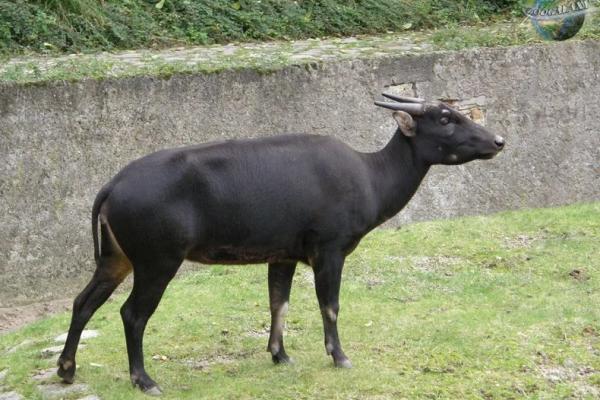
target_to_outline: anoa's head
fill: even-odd
[[[427,104],[423,99],[385,94],[382,94],[396,102],[374,102],[380,106],[394,110],[393,116],[397,123],[401,134],[409,138],[415,146],[421,158],[429,164],[443,164],[452,165],[465,163],[477,159],[491,159],[503,149],[505,142],[501,136],[492,133],[482,126],[474,122],[447,104],[443,103]]]

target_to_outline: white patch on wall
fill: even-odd
[[[415,84],[411,82],[412,83],[406,83],[388,86],[385,88],[385,92],[395,95],[402,96],[416,97],[416,91]]]
[[[439,100],[450,105],[462,113],[476,123],[485,126],[486,120],[485,116],[486,104],[486,100],[485,96],[481,96],[473,98],[468,99],[448,98],[440,98]]]

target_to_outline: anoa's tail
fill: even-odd
[[[98,240],[98,218],[101,206],[111,192],[112,188],[112,184],[107,184],[101,189],[97,195],[93,204],[92,211],[92,230],[94,249],[94,256],[97,266],[100,258],[100,252]]]

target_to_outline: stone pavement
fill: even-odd
[[[431,50],[432,45],[424,42],[423,35],[412,34],[394,35],[389,34],[384,36],[375,36],[323,39],[311,39],[298,41],[253,43],[171,48],[160,50],[136,50],[111,53],[105,52],[94,54],[74,54],[56,57],[17,57],[0,66],[0,71],[4,71],[16,65],[25,66],[34,63],[42,71],[74,60],[85,61],[92,59],[101,62],[112,63],[121,68],[126,66],[139,68],[158,63],[196,65],[203,64],[208,68],[224,65],[270,61],[275,62],[304,63],[314,61],[326,61],[343,58],[357,58],[363,56],[373,56],[402,53],[414,53]]]
[[[90,389],[88,385],[82,383],[70,384],[64,384],[56,374],[56,367],[35,371],[31,377],[31,381],[35,383],[37,389],[44,400],[52,400],[66,398],[77,398],[77,400],[100,400],[100,397],[90,393]],[[10,371],[7,369],[0,371],[0,400],[23,400],[24,396],[16,391],[9,388],[4,384]],[[51,353],[48,349],[42,350],[42,357],[47,358],[51,356],[55,356],[62,351],[62,346],[54,346],[54,350]],[[82,340],[86,340],[94,338],[99,335],[98,331],[90,330],[84,330],[82,334]],[[64,342],[66,338],[66,334],[54,338],[54,341],[58,343]],[[49,360],[54,364],[55,358],[53,357]],[[85,347],[80,345],[79,348]]]
[[[76,79],[88,76],[95,77],[114,77],[182,72],[211,72],[229,69],[250,68],[261,70],[272,70],[288,65],[300,65],[338,60],[419,54],[444,49],[444,45],[436,36],[436,31],[393,33],[385,32],[377,36],[368,36],[255,43],[238,43],[234,44],[171,48],[159,50],[138,50],[89,54],[74,54],[55,57],[35,56],[17,57],[0,64],[0,81],[31,81],[61,79]],[[490,34],[508,30],[526,31],[531,28],[525,24],[516,24],[512,22],[500,22],[489,26],[477,27],[479,33],[486,31]]]

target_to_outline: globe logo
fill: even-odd
[[[590,0],[580,0],[576,1],[570,0],[531,0],[525,9],[525,13],[530,19],[538,34],[545,40],[556,40],[560,41],[570,39],[578,33],[584,24],[587,12],[590,8]]]

